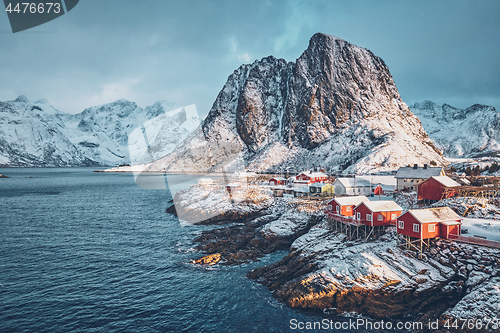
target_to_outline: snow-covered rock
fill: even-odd
[[[425,101],[410,106],[410,110],[420,119],[424,128],[437,147],[441,150],[445,156],[456,157],[488,156],[500,151],[500,114],[494,107],[484,105],[476,104],[465,109],[458,109],[447,104],[439,105],[430,101]]]
[[[383,60],[366,50],[333,36],[318,33],[313,36],[306,51],[294,62],[288,62],[271,56],[240,67],[231,75],[216,99],[208,115],[199,128],[185,140],[168,156],[154,163],[151,167],[159,170],[178,171],[182,170],[203,171],[244,168],[275,171],[290,166],[299,170],[315,165],[350,172],[389,171],[408,164],[428,164],[433,161],[441,165],[446,162],[427,135],[420,122],[401,99],[391,75]]]
[[[0,166],[104,166],[126,164],[130,163],[133,156],[133,163],[148,163],[169,153],[177,143],[193,131],[200,122],[192,106],[172,111],[173,104],[161,101],[143,109],[132,102],[124,100],[89,108],[78,114],[73,115],[61,112],[55,109],[45,100],[32,101],[21,95],[16,100],[0,103]],[[136,128],[150,136],[147,144],[140,145],[136,140],[129,143],[129,135]],[[132,148],[129,156],[129,144]]]

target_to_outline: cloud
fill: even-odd
[[[249,63],[253,58],[251,54],[247,52],[240,51],[239,49],[238,42],[237,42],[235,37],[230,37],[228,40],[229,48],[230,52],[229,53],[229,58],[232,60],[236,59],[238,62]]]
[[[300,39],[301,32],[306,28],[312,28],[315,19],[310,10],[312,3],[299,0],[289,2],[288,10],[290,13],[283,23],[283,33],[275,38],[274,49],[275,53],[280,53],[286,51],[295,46]]]

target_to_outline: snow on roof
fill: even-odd
[[[240,184],[234,183],[230,183],[225,186],[230,187],[238,187],[242,185]]]
[[[308,176],[311,177],[326,177],[328,176],[324,173],[320,172],[302,171],[304,172],[299,173],[299,175],[303,174]]]
[[[331,185],[330,184],[324,183],[320,182],[322,183],[314,183],[309,186],[312,187],[319,187],[321,188],[327,185]]]
[[[344,197],[337,197],[333,200],[336,201],[339,205],[343,206],[348,205],[358,205],[362,202],[366,202],[370,200],[365,196],[346,196]]]
[[[452,208],[446,207],[438,207],[436,208],[421,209],[411,210],[407,211],[415,217],[420,223],[440,222],[456,220],[460,220],[462,218],[451,209]]]
[[[396,178],[406,178],[421,179],[425,179],[429,178],[433,176],[440,176],[443,172],[443,168],[441,167],[428,167],[425,169],[422,167],[417,167],[419,168],[415,169],[412,167],[400,167],[395,177]]]
[[[449,177],[447,176],[432,176],[431,178],[435,179],[437,181],[446,187],[454,187],[459,186],[461,185]]]
[[[309,192],[309,188],[308,186],[304,186],[296,189],[293,190],[296,192]]]
[[[288,179],[281,177],[274,177],[269,180],[272,180],[285,181]]]
[[[371,187],[371,182],[368,180],[360,178],[336,178],[338,179],[334,182],[339,182],[347,188],[354,187],[354,185],[357,187]]]
[[[366,202],[362,202],[373,212],[396,211],[403,211],[403,210],[398,204],[393,201],[368,201]],[[357,205],[360,207],[361,203]]]

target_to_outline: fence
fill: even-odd
[[[448,238],[454,240],[461,242],[464,242],[474,244],[482,245],[491,247],[500,248],[500,242],[488,240],[476,237],[459,236],[457,235],[450,234]]]

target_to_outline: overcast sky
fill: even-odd
[[[386,62],[404,101],[409,104],[427,99],[464,108],[476,103],[492,105],[500,111],[500,1],[286,1],[206,1],[126,0],[82,0],[73,10],[57,19],[35,28],[12,34],[6,13],[0,15],[0,101],[11,100],[22,94],[33,100],[44,98],[60,111],[77,113],[88,107],[126,98],[144,107],[158,100],[167,100],[181,106],[195,103],[201,116],[205,116],[228,77],[240,65],[270,55],[293,62],[307,48],[310,37],[317,32],[331,34],[370,50]]]

